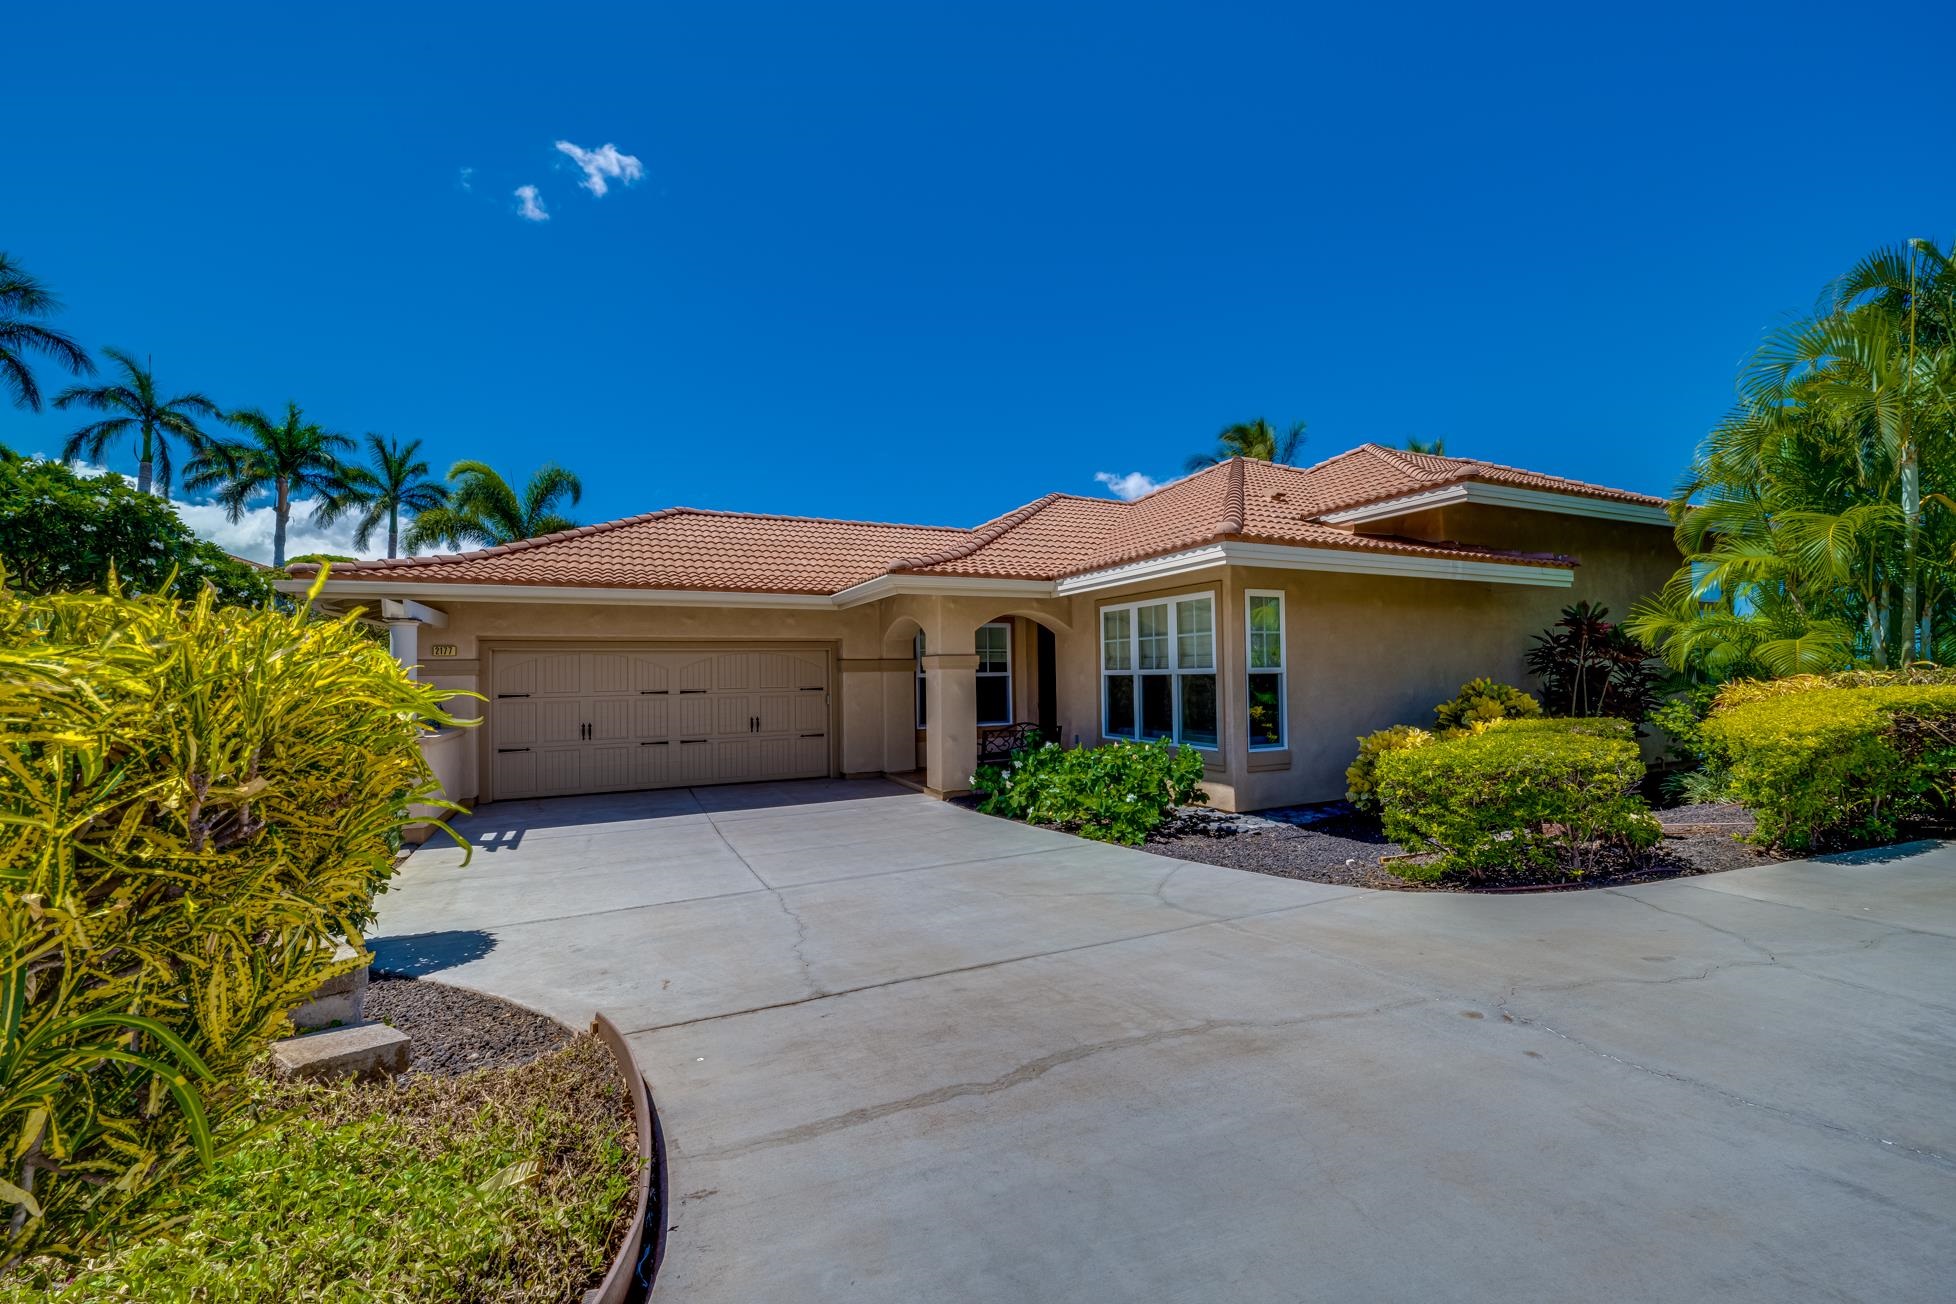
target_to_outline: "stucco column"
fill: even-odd
[[[975,677],[978,659],[975,653],[927,654],[922,659],[926,680],[927,708],[926,786],[943,796],[968,791],[977,759]]]
[[[418,678],[415,668],[418,663],[418,630],[420,622],[414,619],[391,619],[386,622],[388,627],[390,653],[412,678]]]

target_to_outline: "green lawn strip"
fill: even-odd
[[[264,1110],[289,1113],[169,1200],[175,1227],[95,1262],[53,1297],[60,1300],[231,1301],[573,1301],[601,1275],[631,1209],[637,1155],[627,1100],[608,1050],[588,1035],[529,1065],[453,1078],[416,1077],[403,1086],[258,1084]],[[62,1278],[58,1266],[28,1265],[0,1287],[4,1304],[46,1300]]]

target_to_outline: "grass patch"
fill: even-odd
[[[227,1304],[248,1301],[574,1301],[599,1278],[629,1219],[637,1176],[637,1151],[628,1098],[606,1046],[588,1034],[530,1064],[453,1078],[417,1076],[400,1085],[253,1083],[261,1118],[285,1115],[167,1200],[176,1225],[159,1236],[121,1247],[89,1265],[61,1290],[68,1271],[47,1262],[25,1264],[0,1285],[0,1302],[142,1300]]]

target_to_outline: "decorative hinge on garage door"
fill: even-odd
[[[531,696],[529,693],[497,693],[498,699],[505,698],[527,698]]]
[[[531,749],[527,747],[515,747],[513,748],[498,748],[498,753],[508,753],[529,752]]]

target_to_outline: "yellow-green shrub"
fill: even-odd
[[[0,1266],[26,1254],[81,1255],[142,1226],[144,1197],[213,1151],[242,1098],[236,1084],[269,1040],[287,1031],[286,1010],[353,963],[333,959],[339,939],[354,943],[389,875],[409,802],[442,803],[416,742],[423,722],[447,722],[439,704],[451,695],[412,682],[354,622],[214,604],[208,588],[198,600],[89,594],[24,598],[0,588],[0,1147],[0,1209],[10,1215]]]
[[[1832,839],[1865,842],[1892,839],[1903,821],[1946,807],[1952,778],[1956,776],[1956,684],[1884,683],[1856,688],[1811,675],[1788,680],[1734,683],[1723,689],[1701,730],[1705,745],[1727,774],[1727,790],[1755,813],[1758,840],[1801,850]]]
[[[1441,732],[1472,728],[1505,719],[1528,719],[1542,716],[1541,706],[1535,698],[1520,689],[1481,676],[1463,684],[1455,697],[1435,707],[1435,729]]]
[[[1658,826],[1635,791],[1645,772],[1630,722],[1608,718],[1504,720],[1479,730],[1457,732],[1422,747],[1384,752],[1378,759],[1378,791],[1387,835],[1412,850],[1445,853],[1433,868],[1439,876],[1483,880],[1508,870],[1584,872],[1601,850],[1647,848],[1660,836]]]
[[[1379,805],[1377,794],[1377,768],[1379,757],[1388,752],[1423,746],[1433,741],[1435,735],[1411,725],[1395,725],[1358,739],[1360,751],[1347,770],[1347,798],[1355,808],[1364,811],[1376,811]]]

